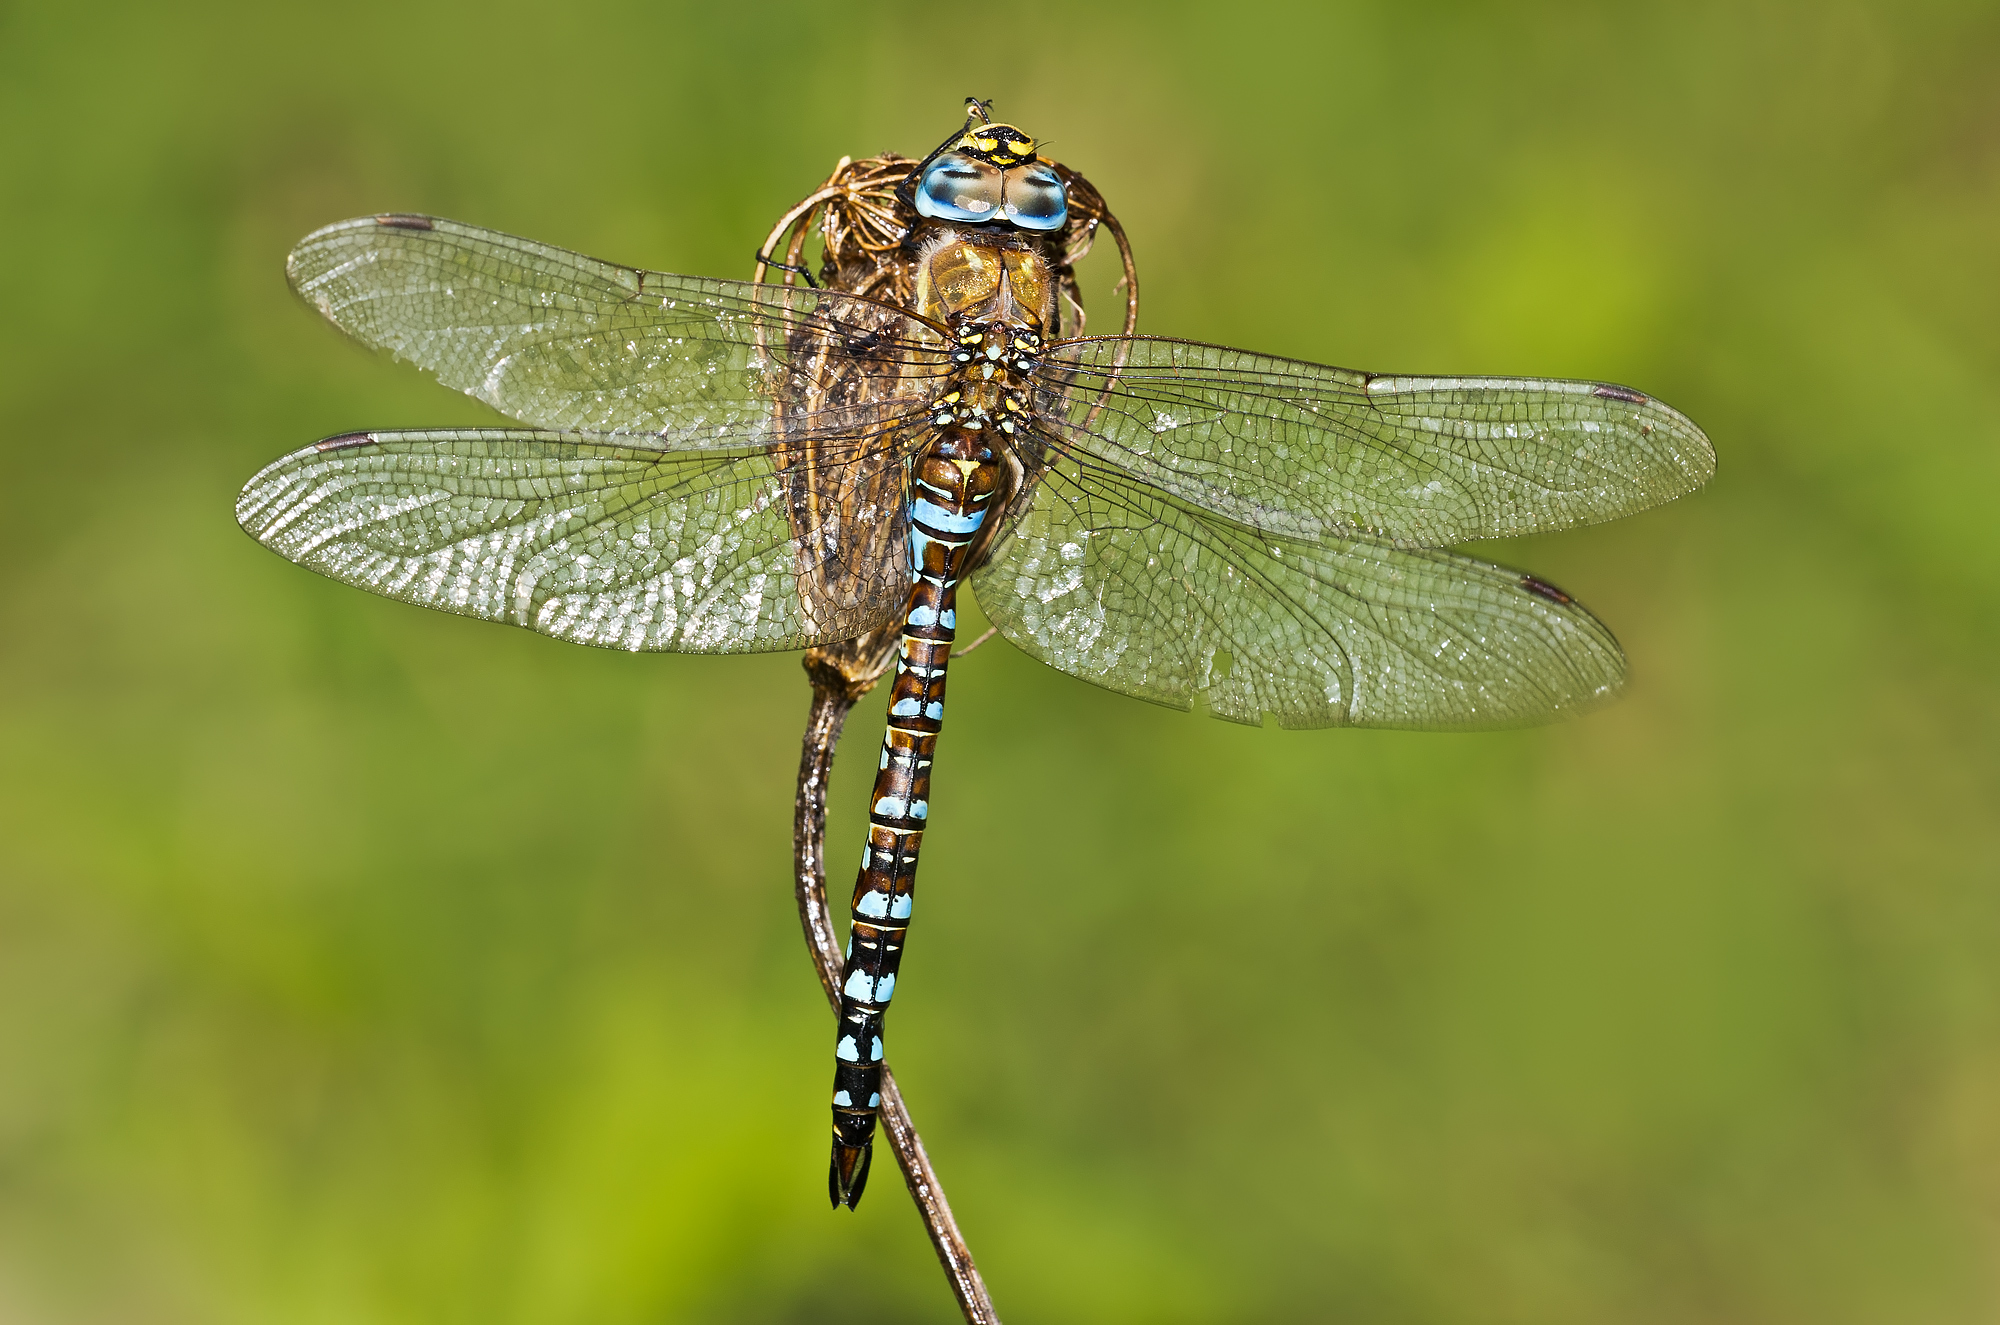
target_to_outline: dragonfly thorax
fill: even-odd
[[[995,429],[1010,436],[1027,422],[1027,401],[1021,392],[1011,389],[1000,379],[975,375],[950,383],[932,404],[930,422],[937,428],[957,428],[969,431]]]
[[[1025,376],[1035,371],[1042,346],[1041,337],[1031,328],[1005,322],[965,320],[955,327],[955,339],[951,357],[953,363],[990,379],[996,369]]]
[[[919,259],[915,287],[919,314],[954,328],[954,337],[969,323],[1002,323],[1039,334],[1053,330],[1055,280],[1047,257],[1029,242],[998,235],[970,236],[950,230],[943,237],[925,247]]]

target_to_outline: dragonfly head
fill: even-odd
[[[914,196],[916,211],[925,217],[965,224],[999,223],[1028,231],[1047,232],[1063,229],[1067,221],[1067,196],[1062,180],[1050,163],[1036,156],[1036,140],[1015,126],[989,122],[982,104],[973,100],[964,131],[942,144],[917,169]]]

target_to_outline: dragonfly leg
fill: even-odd
[[[756,261],[763,266],[796,274],[802,277],[809,288],[817,289],[818,285],[809,269],[805,266],[776,260],[766,254],[762,249],[756,253]]]

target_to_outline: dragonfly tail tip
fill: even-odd
[[[858,1207],[867,1180],[872,1152],[872,1143],[853,1148],[834,1140],[829,1176],[829,1195],[834,1208],[845,1206],[851,1209]]]

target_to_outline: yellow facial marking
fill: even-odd
[[[953,146],[953,150],[973,154],[1003,168],[1009,168],[1034,158],[1036,140],[1016,127],[1009,125],[986,125],[965,132]]]

